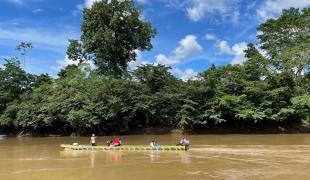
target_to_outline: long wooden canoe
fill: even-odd
[[[82,145],[77,145],[61,144],[60,146],[66,150],[71,150],[90,151],[183,151],[188,150],[188,146],[177,146],[163,145],[156,147],[147,146],[139,145],[131,145],[113,146],[100,146]]]

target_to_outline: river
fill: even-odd
[[[194,135],[188,136],[192,144],[189,151],[183,152],[91,152],[65,151],[58,146],[61,144],[77,141],[82,144],[89,144],[89,138],[83,137],[74,138],[68,137],[46,138],[6,138],[0,141],[0,180],[88,180],[111,179],[115,180],[122,179],[145,180],[202,179],[298,179],[310,179],[310,135],[306,134],[290,135]],[[150,140],[155,139],[162,144],[175,144],[181,136],[176,134],[162,135],[150,136],[142,135],[122,136],[124,144],[148,144]],[[98,137],[97,142],[102,144],[113,137]]]

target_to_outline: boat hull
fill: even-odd
[[[63,145],[59,145],[66,150],[70,150],[89,151],[184,151],[188,150],[188,146],[171,146],[165,145],[156,147],[144,146],[127,145],[121,146],[99,146],[81,145],[75,145],[61,144]]]

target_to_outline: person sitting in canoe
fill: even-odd
[[[113,141],[112,140],[108,140],[107,142],[107,146],[112,146],[113,145]]]
[[[189,139],[185,139],[184,137],[183,142],[184,147],[185,146],[189,146],[190,144],[190,143]]]
[[[183,142],[184,142],[182,138],[181,139],[179,142],[179,143],[176,144],[176,146],[183,146]]]
[[[181,139],[179,143],[178,142],[177,146],[189,146],[190,145],[190,141],[188,139],[184,138],[185,139]]]
[[[157,147],[161,145],[156,141],[152,140],[150,143],[151,148],[152,147]]]
[[[91,139],[90,141],[92,146],[96,146],[96,139],[95,134],[92,134]]]
[[[72,143],[73,146],[78,146],[80,144],[77,142]]]
[[[154,145],[155,147],[159,147],[161,145],[156,141],[154,141]]]
[[[113,141],[113,146],[121,146],[121,142],[122,143],[120,138],[117,136],[116,136]]]

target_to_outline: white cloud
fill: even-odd
[[[176,56],[168,57],[167,56],[163,54],[160,54],[155,57],[156,58],[156,62],[162,64],[169,65],[176,64],[180,63],[180,59],[176,58]]]
[[[43,9],[39,8],[37,9],[35,9],[31,12],[34,13],[39,13],[45,11]]]
[[[58,71],[59,71],[69,65],[78,65],[79,63],[79,61],[74,61],[69,59],[67,55],[66,55],[64,59],[57,60],[56,62],[56,66],[52,66],[51,69]],[[95,66],[92,61],[88,61],[85,63],[89,64],[92,69],[96,68],[95,67]]]
[[[78,37],[78,33],[71,30],[55,31],[51,31],[46,29],[32,28],[10,27],[1,27],[0,25],[0,44],[2,43],[6,43],[6,44],[11,42],[15,44],[19,42],[25,41],[32,42],[36,48],[36,44],[38,44],[40,48],[45,49],[47,49],[59,52],[65,52],[64,47],[66,47],[68,42],[68,39],[71,38]]]
[[[231,48],[228,44],[227,41],[223,40],[218,41],[216,42],[216,46],[219,50],[221,54],[233,54],[233,52]]]
[[[69,65],[74,65],[72,64],[77,65],[78,65],[78,61],[73,61],[69,59],[67,55],[66,55],[64,59],[57,60],[56,63],[57,65],[56,66],[52,66],[52,69],[58,71],[61,69],[62,69]]]
[[[7,1],[14,4],[19,5],[21,5],[23,2],[23,0],[5,0]]]
[[[240,14],[240,12],[239,11],[235,11],[232,13],[231,20],[233,24],[237,24],[239,20]]]
[[[245,60],[245,55],[244,51],[247,47],[247,43],[243,42],[241,42],[234,44],[231,48],[228,44],[227,41],[223,40],[216,42],[216,47],[219,49],[220,53],[226,55],[230,55],[234,56],[231,62],[231,64],[242,64],[246,59]]]
[[[235,5],[240,1],[236,0],[190,0],[189,2],[190,6],[191,7],[187,8],[187,13],[190,19],[194,21],[198,21],[204,18],[204,16],[208,13],[218,13],[223,14],[232,13],[233,9],[237,6]]]
[[[5,1],[19,6],[22,5],[27,4],[25,3],[40,1],[42,0],[3,0],[1,1]]]
[[[137,0],[135,1],[141,4],[145,4],[148,3],[149,0]]]
[[[181,40],[180,39],[179,46],[173,51],[174,55],[172,56],[167,57],[166,55],[162,54],[157,55],[156,58],[156,62],[162,64],[170,65],[174,64],[178,64],[182,62],[181,61],[194,55],[198,53],[203,49],[201,45],[196,41],[197,37],[193,35],[187,35],[186,37]]]
[[[257,15],[260,20],[264,21],[270,18],[273,18],[281,14],[282,10],[282,9],[286,9],[292,7],[298,8],[302,8],[310,6],[310,0],[266,0],[259,8],[257,11]]]
[[[217,39],[215,35],[214,34],[210,34],[208,32],[205,36],[205,39],[208,40],[216,40]]]
[[[83,4],[79,4],[77,5],[76,6],[77,10],[74,11],[75,14],[79,12],[79,11],[83,11],[84,7],[84,5]]]
[[[93,7],[91,6],[96,2],[102,1],[100,0],[85,0],[84,6],[87,8]]]
[[[231,62],[231,64],[241,64],[246,60],[244,50],[247,49],[247,43],[243,42],[239,43],[238,43],[232,46],[232,51],[234,52],[234,56],[235,56]]]
[[[196,79],[198,74],[197,72],[196,72],[192,69],[181,70],[177,68],[174,68],[169,71],[177,77],[183,80]]]

